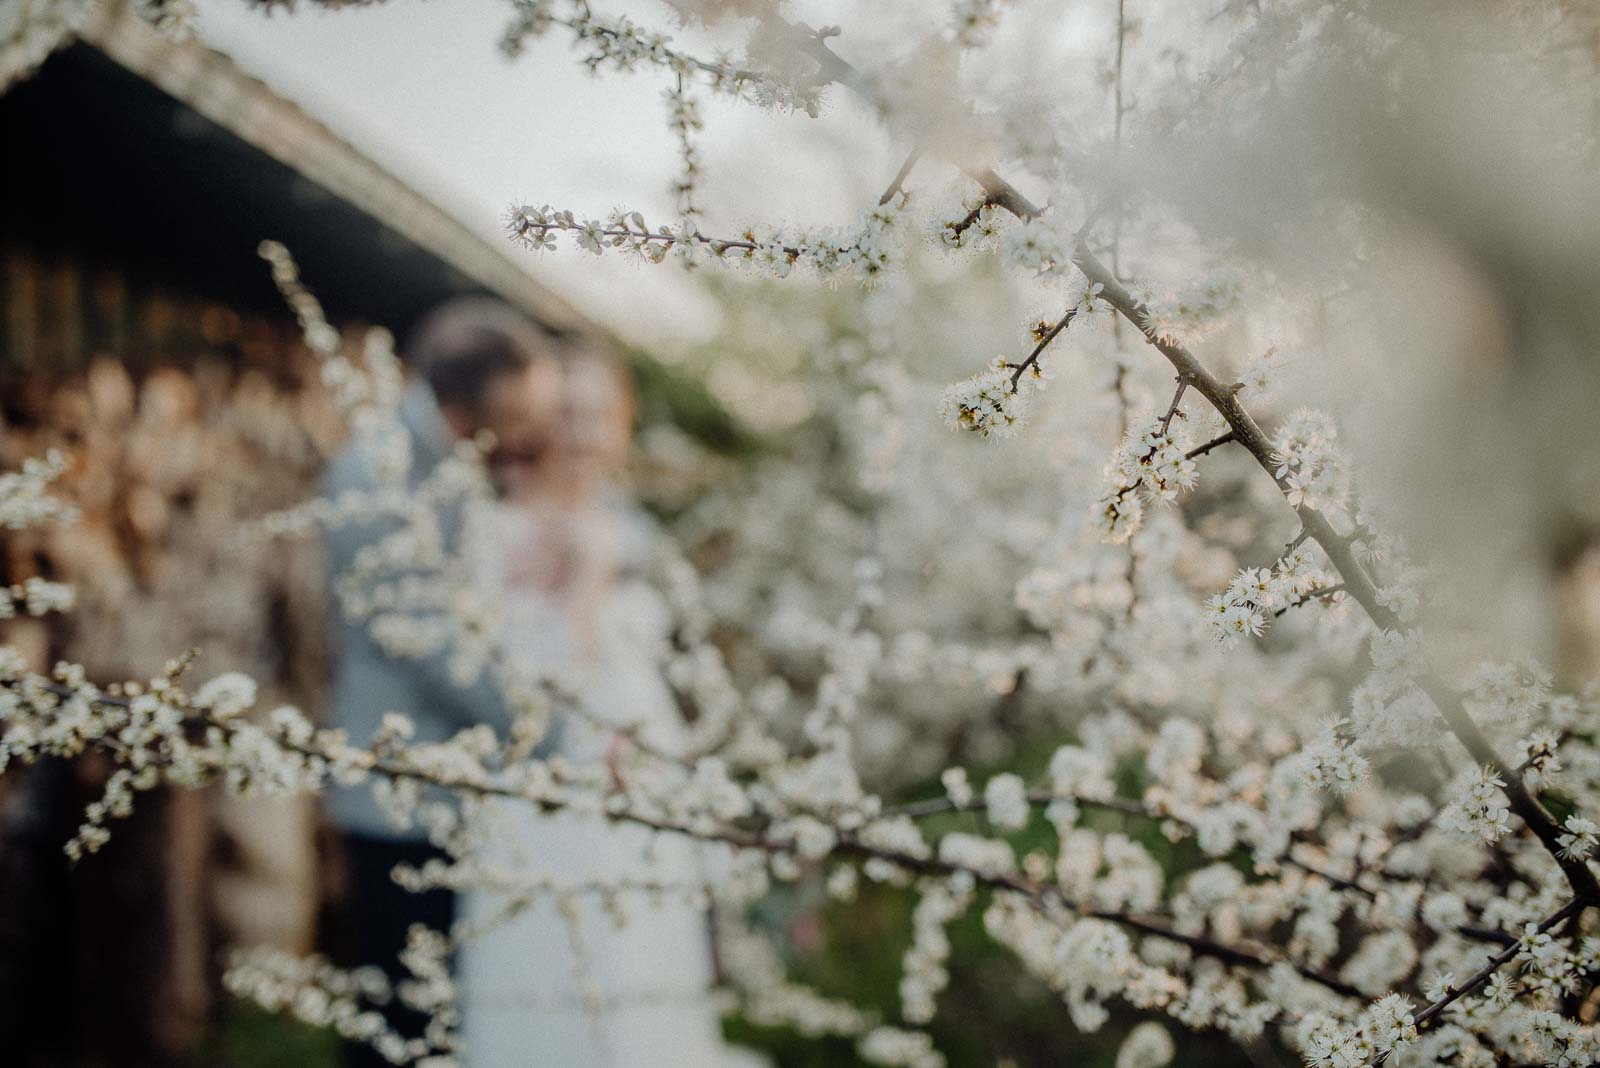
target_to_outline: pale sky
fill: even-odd
[[[401,0],[333,12],[305,3],[294,14],[265,16],[240,0],[198,0],[200,36],[492,241],[505,242],[513,259],[595,319],[636,341],[693,341],[717,329],[709,303],[675,265],[649,267],[615,255],[597,260],[570,245],[538,257],[510,246],[501,221],[512,201],[547,203],[597,217],[615,205],[641,210],[652,225],[673,221],[669,182],[679,163],[661,97],[668,75],[654,70],[592,78],[574,58],[569,36],[555,29],[511,62],[496,47],[511,6],[502,0]],[[700,95],[707,125],[699,140],[707,177],[702,199],[710,209],[702,226],[708,233],[734,231],[749,223],[834,224],[849,221],[860,206],[872,203],[903,153],[846,95],[836,89],[822,118],[768,113]],[[684,45],[707,53],[718,43],[679,29],[658,0],[617,0],[605,9],[670,33]],[[837,5],[819,0],[796,6],[820,25]]]

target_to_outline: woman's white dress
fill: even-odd
[[[464,1054],[468,1068],[630,1068],[634,1066],[720,1066],[760,1061],[723,1043],[709,987],[713,974],[705,913],[679,893],[660,899],[631,891],[618,897],[629,922],[619,929],[616,917],[595,894],[570,894],[563,904],[546,895],[461,951],[459,969],[462,993]],[[497,805],[498,833],[488,859],[520,870],[557,877],[570,886],[623,879],[697,885],[702,875],[692,842],[569,812],[544,815],[510,802]],[[659,745],[682,733],[675,704],[659,670],[657,657],[670,617],[658,594],[640,580],[623,578],[610,589],[598,607],[594,655],[582,676],[585,705],[610,719],[648,724],[648,736]],[[545,666],[570,655],[575,643],[548,605],[533,597],[505,606],[503,638],[510,652]],[[576,762],[603,761],[610,737],[601,730],[569,718],[562,724],[558,752]],[[480,923],[505,907],[504,896],[474,890],[463,897],[464,916]]]

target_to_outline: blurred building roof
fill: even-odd
[[[105,0],[75,16],[74,42],[58,48],[0,96],[0,144],[7,146],[13,191],[0,206],[0,241],[76,254],[86,261],[113,260],[142,278],[257,307],[278,299],[254,250],[262,238],[281,240],[294,252],[306,279],[334,316],[361,318],[403,331],[432,305],[459,293],[491,293],[523,309],[553,333],[601,333],[565,302],[525,274],[497,244],[480,236],[219,52],[196,41],[175,42],[158,32],[121,0]]]

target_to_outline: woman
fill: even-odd
[[[750,1064],[753,1059],[724,1045],[709,988],[712,978],[705,912],[693,902],[703,877],[691,842],[575,812],[540,814],[525,804],[496,805],[497,834],[486,859],[509,870],[552,877],[576,892],[531,894],[508,913],[508,894],[483,891],[468,896],[468,923],[497,925],[463,949],[464,1052],[470,1068],[541,1064],[566,1068]],[[633,419],[632,395],[621,367],[595,356],[581,356],[565,365],[563,430],[549,461],[510,485],[503,518],[503,640],[508,654],[574,676],[589,717],[565,716],[556,752],[577,765],[614,768],[622,728],[634,730],[655,750],[681,746],[682,729],[675,704],[658,668],[670,617],[660,597],[640,578],[655,539],[647,516],[620,496],[614,483],[627,454]],[[582,888],[642,883],[668,885],[660,896],[625,889],[608,900]],[[629,921],[619,927],[618,905]]]

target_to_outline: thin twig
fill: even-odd
[[[1185,459],[1193,459],[1206,454],[1224,445],[1234,442],[1238,439],[1231,430],[1185,453]]]
[[[1323,599],[1345,591],[1345,586],[1341,582],[1317,589],[1275,610],[1274,617],[1281,617],[1294,608],[1300,607],[1319,599]]]
[[[1185,393],[1189,386],[1190,382],[1187,376],[1180,375],[1177,380],[1177,386],[1169,407],[1162,417],[1159,424],[1162,435],[1168,431],[1173,420],[1179,413],[1179,408]]]
[[[1076,317],[1078,309],[1076,305],[1070,309],[1042,335],[1029,355],[1020,363],[1012,365],[1012,373],[1009,385],[1010,391],[1015,393],[1019,387],[1021,375],[1031,367],[1036,367],[1043,352],[1057,336],[1065,330]]]
[[[984,208],[992,206],[992,202],[985,198],[976,206],[969,210],[967,214],[959,221],[952,223],[945,223],[947,227],[958,242],[962,234],[978,221]]]
[[[922,145],[918,144],[913,147],[888,187],[880,197],[878,204],[882,206],[889,203],[902,189],[911,172],[923,153]]]

